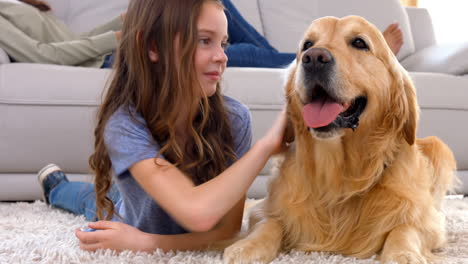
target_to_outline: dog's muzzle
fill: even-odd
[[[303,113],[303,117],[306,124],[309,128],[319,132],[328,132],[342,128],[350,128],[354,130],[359,126],[359,118],[366,106],[368,99],[364,96],[359,96],[351,100],[346,100],[339,96],[339,91],[334,83],[335,69],[336,64],[333,55],[327,49],[321,48],[310,48],[304,52],[301,59],[304,76],[304,83],[305,93]]]
[[[310,83],[317,82],[321,83],[325,85],[330,81],[331,76],[334,71],[335,64],[335,60],[331,53],[327,49],[321,48],[310,48],[303,53],[301,60],[304,71],[304,75],[305,81]]]

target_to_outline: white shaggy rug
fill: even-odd
[[[43,202],[37,201],[33,203],[0,203],[0,263],[94,263],[165,263],[169,264],[176,263],[197,263],[201,264],[214,263],[222,263],[221,254],[216,252],[181,252],[164,254],[160,251],[156,251],[152,254],[127,252],[117,253],[109,250],[92,253],[83,251],[79,249],[77,240],[74,235],[74,229],[87,226],[83,216],[77,216],[55,209],[48,208]],[[447,199],[445,207],[448,227],[448,245],[436,254],[445,258],[437,264],[457,264],[468,263],[468,198],[459,199]],[[287,254],[282,254],[271,263],[275,264],[284,263],[319,264],[370,264],[379,263],[375,258],[363,260],[324,253],[313,253],[307,254],[295,251]]]

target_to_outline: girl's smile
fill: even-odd
[[[219,71],[214,71],[210,72],[207,72],[203,74],[210,80],[218,82],[220,80],[221,74]]]

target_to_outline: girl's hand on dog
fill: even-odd
[[[278,154],[282,152],[287,148],[283,140],[286,128],[287,122],[287,113],[285,106],[282,110],[275,121],[272,126],[266,134],[261,140],[264,144],[268,146],[269,153],[272,155]]]
[[[97,231],[87,232],[82,231],[79,229],[75,230],[75,235],[80,241],[80,248],[89,251],[95,251],[99,249],[109,249],[118,251],[129,250],[136,252],[139,251],[145,251],[151,253],[157,248],[156,235],[145,233],[134,227],[120,222],[102,221],[90,223],[87,225]]]

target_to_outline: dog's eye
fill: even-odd
[[[358,38],[353,39],[351,43],[352,46],[358,49],[367,50],[369,50],[369,48],[367,44],[363,39],[358,37]]]
[[[303,45],[303,51],[304,51],[308,49],[314,45],[314,43],[310,41],[306,41]]]

